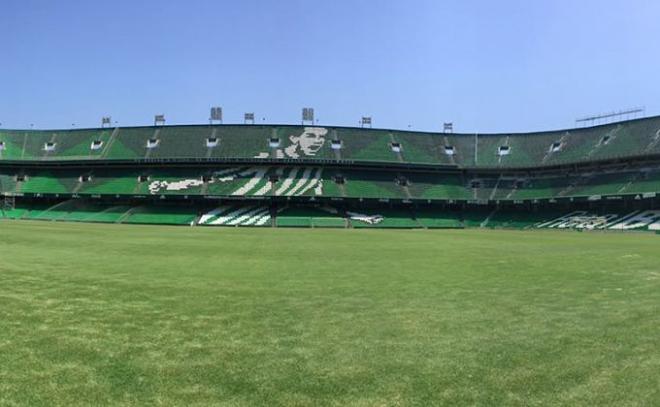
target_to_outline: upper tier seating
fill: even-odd
[[[294,160],[349,160],[353,162],[448,165],[466,168],[515,168],[545,166],[660,154],[660,116],[586,128],[533,133],[499,134],[450,134],[351,128],[251,125],[208,125],[116,128],[111,129],[59,130],[0,130],[0,162],[12,160],[184,160],[194,162],[209,160],[244,160],[263,159]]]

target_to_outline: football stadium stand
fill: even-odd
[[[506,134],[453,134],[338,127],[275,125],[212,125],[162,126],[65,130],[0,130],[0,217],[13,219],[206,226],[345,228],[543,228],[560,229],[657,230],[660,186],[660,116],[590,127],[546,132]]]

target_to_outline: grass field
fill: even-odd
[[[106,225],[2,220],[0,224],[0,406],[9,405],[329,405],[660,405],[660,236],[643,234],[458,230],[436,231],[239,229]]]

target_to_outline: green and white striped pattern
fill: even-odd
[[[223,205],[203,215],[199,220],[198,225],[211,226],[270,226],[271,217],[269,208],[262,206],[251,206]]]
[[[644,211],[635,211],[625,214],[619,212],[603,213],[599,213],[587,211],[575,211],[549,221],[537,224],[536,228],[577,229],[593,230],[595,229],[602,230],[606,229],[613,230],[645,230],[656,231],[660,230],[660,210],[646,210]]]
[[[224,194],[236,196],[293,196],[314,195],[319,196],[323,194],[322,167],[266,167],[256,166],[254,167],[241,167],[225,169],[214,173],[212,179],[208,181],[209,191],[222,190]],[[199,178],[191,179],[186,178],[161,180],[154,176],[149,186],[150,194],[161,194],[170,191],[184,191],[189,188],[199,187],[202,183]],[[270,182],[270,176],[278,176],[278,182]]]

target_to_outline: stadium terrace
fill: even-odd
[[[1,217],[17,219],[207,226],[382,228],[448,228],[481,227],[605,229],[618,230],[660,230],[660,116],[590,127],[533,133],[499,134],[428,133],[380,129],[321,126],[262,125],[208,125],[125,127],[65,130],[0,130],[0,190],[3,199]]]

